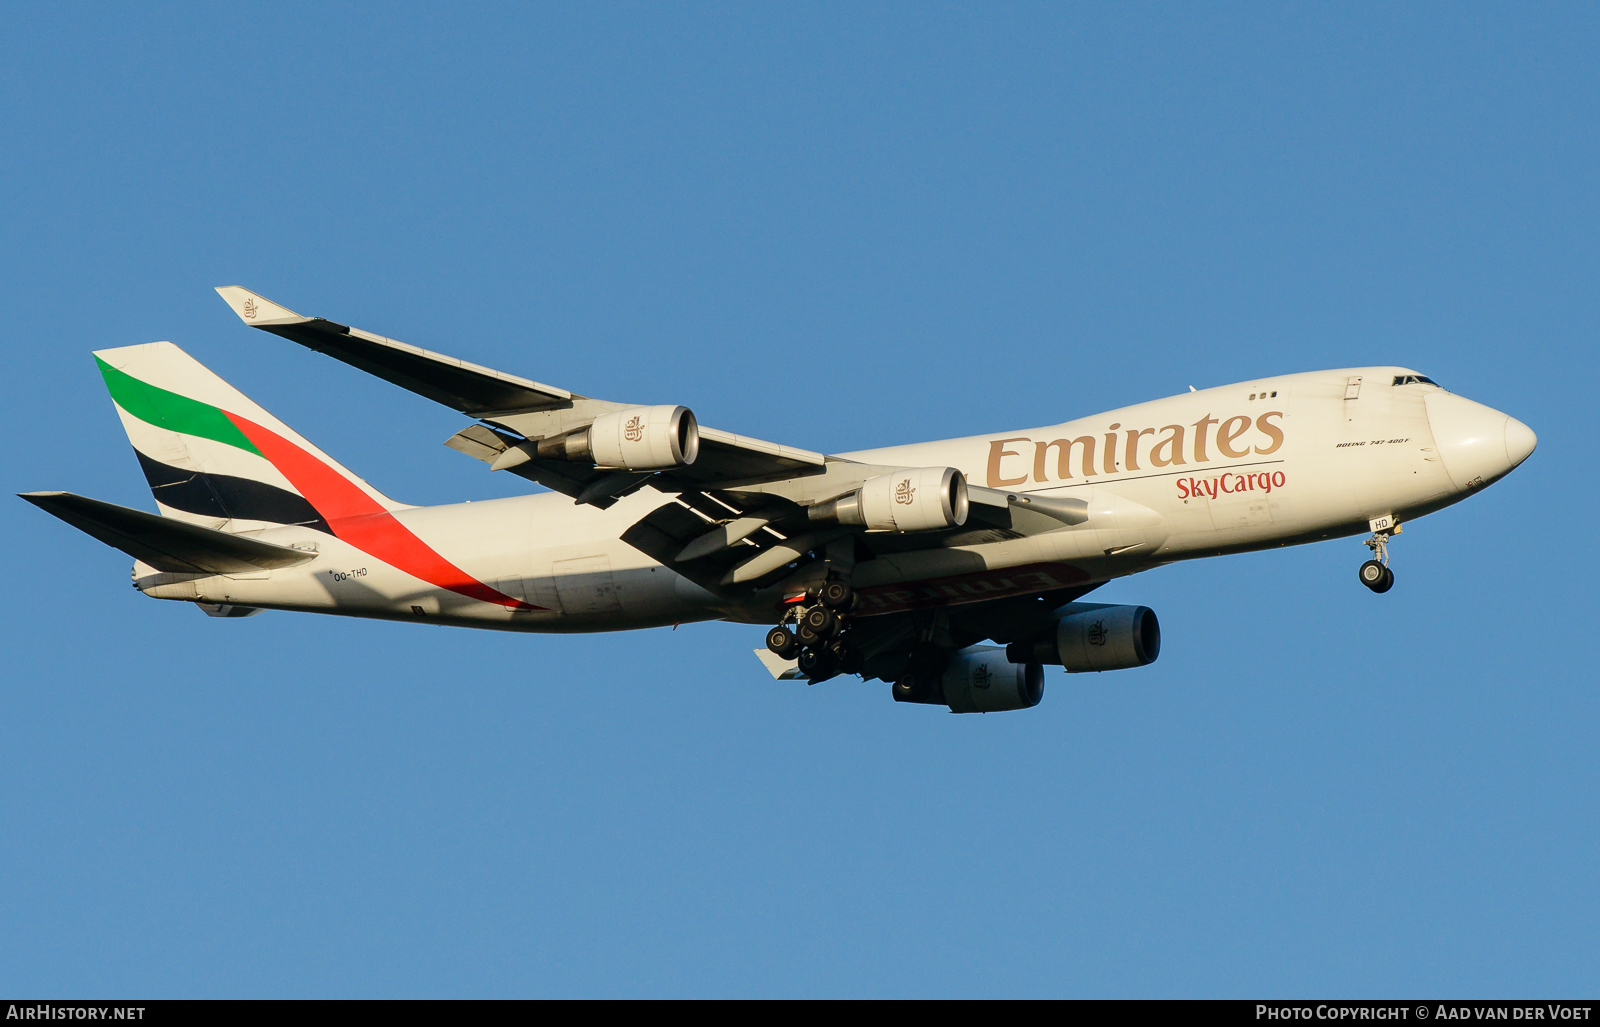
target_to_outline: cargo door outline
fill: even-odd
[[[570,616],[592,616],[621,612],[620,598],[612,575],[608,556],[601,555],[557,561],[553,564],[553,573],[557,595],[564,614]]]

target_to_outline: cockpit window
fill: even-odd
[[[1395,376],[1392,384],[1395,386],[1410,384],[1427,384],[1437,386],[1437,383],[1425,376],[1417,375],[1407,375],[1403,376]]]

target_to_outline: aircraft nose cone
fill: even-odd
[[[1429,393],[1426,398],[1426,409],[1435,444],[1448,475],[1459,491],[1475,490],[1491,483],[1506,474],[1530,454],[1537,442],[1534,433],[1520,422],[1499,411],[1457,395],[1441,391]]]
[[[1512,467],[1519,465],[1534,451],[1537,445],[1537,436],[1528,426],[1514,418],[1508,417],[1505,428],[1505,442],[1507,455]]]

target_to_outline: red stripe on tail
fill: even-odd
[[[467,597],[516,609],[543,609],[500,592],[480,582],[442,557],[363,491],[325,463],[288,440],[238,414],[223,412],[325,519],[336,537],[416,578]]]

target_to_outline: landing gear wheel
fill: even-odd
[[[801,618],[801,630],[821,639],[831,638],[836,632],[839,625],[837,615],[831,610],[820,606],[809,609]]]
[[[781,625],[772,628],[766,638],[766,644],[769,650],[782,659],[794,659],[800,647],[794,635]]]
[[[813,685],[836,675],[839,671],[839,660],[831,650],[824,648],[816,648],[808,647],[801,652],[797,663],[801,672]]]
[[[902,702],[938,703],[943,701],[942,678],[951,656],[948,651],[930,642],[919,642],[912,649],[904,672],[891,689],[894,700]]]
[[[1388,565],[1388,544],[1392,537],[1401,533],[1403,527],[1389,516],[1372,520],[1373,536],[1363,542],[1371,551],[1373,558],[1363,563],[1358,572],[1360,581],[1373,592],[1381,594],[1391,589],[1394,582],[1394,575]]]
[[[821,602],[830,609],[846,611],[854,601],[854,591],[847,583],[837,580],[830,580],[822,586],[820,594]]]
[[[921,703],[936,703],[940,700],[935,697],[939,684],[939,680],[909,669],[894,683],[891,690],[892,698],[898,702]]]
[[[895,681],[892,687],[892,696],[895,701],[904,702],[919,702],[925,690],[920,680],[913,674],[908,673]]]

